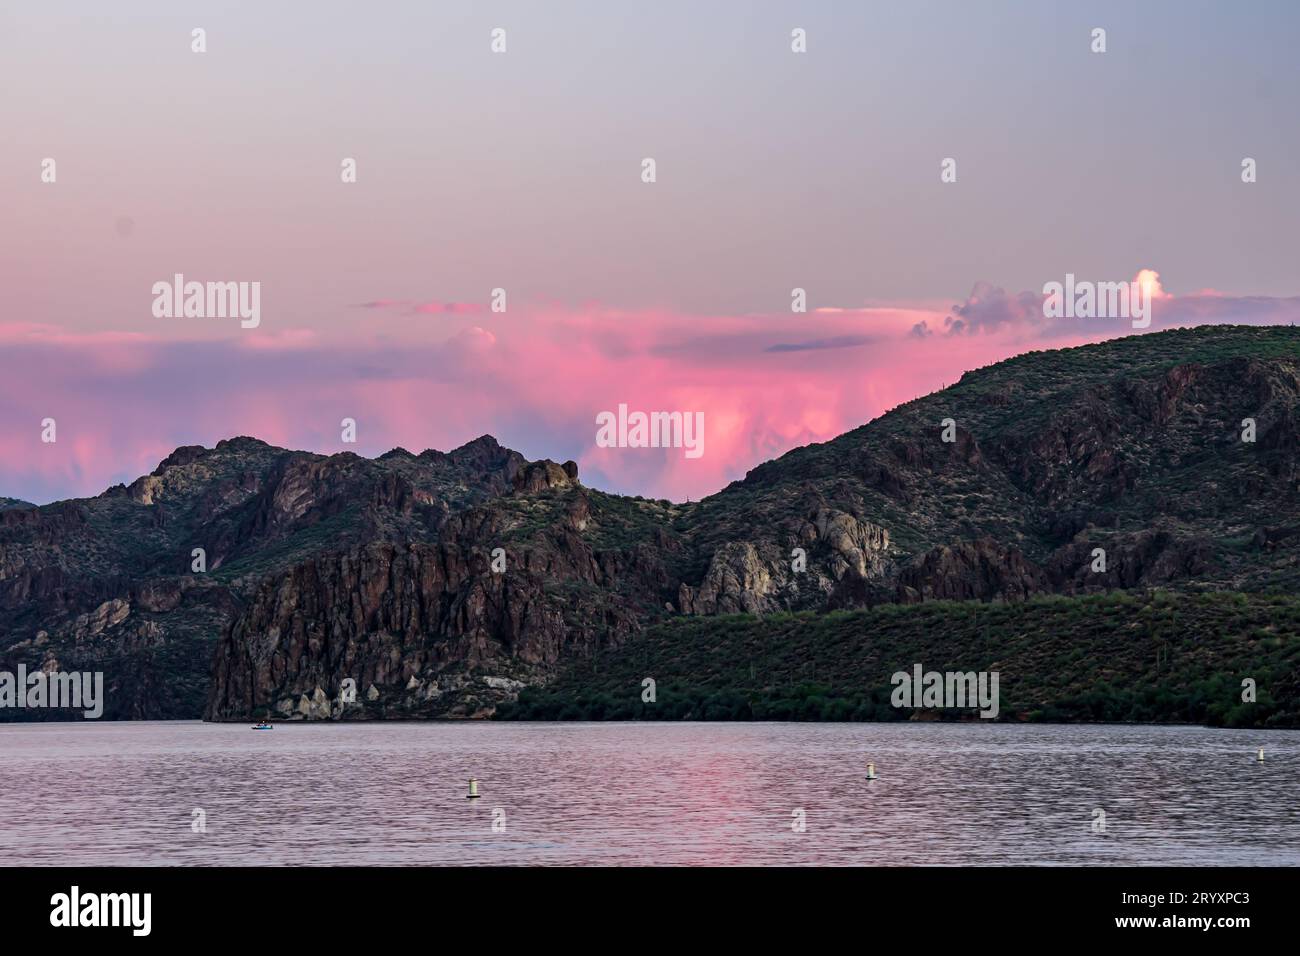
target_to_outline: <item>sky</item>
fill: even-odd
[[[574,459],[589,486],[676,500],[703,497],[791,447],[829,439],[975,368],[1027,350],[1068,346],[1134,332],[1124,319],[1045,319],[1041,289],[1069,274],[1100,283],[1156,274],[1152,330],[1206,322],[1289,323],[1300,317],[1294,226],[1300,219],[1300,128],[1294,120],[1300,5],[1287,2],[689,2],[188,3],[48,2],[0,5],[0,417],[0,494],[40,502],[91,494],[151,471],[174,447],[243,435],[317,452],[450,449],[487,432],[531,458]],[[597,447],[595,416],[618,409],[704,413],[706,451]],[[155,316],[153,285],[179,273],[188,280],[260,283],[260,324],[244,329],[237,318]],[[356,419],[356,444],[342,442],[341,419]],[[792,289],[806,289],[807,312],[791,312]],[[791,51],[793,29],[806,30],[806,53]],[[1106,29],[1106,52],[1092,52],[1094,28]],[[941,162],[956,159],[956,181],[942,182]],[[57,441],[42,442],[44,419],[56,419]],[[506,312],[490,309],[494,289],[506,290]],[[506,52],[492,52],[493,29],[505,30]],[[356,182],[341,181],[346,158],[356,160]],[[1244,158],[1255,160],[1255,182],[1241,181]],[[193,29],[205,30],[206,51],[193,52]],[[644,158],[655,159],[655,182],[643,182]]]

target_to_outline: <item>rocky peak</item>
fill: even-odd
[[[512,456],[518,456],[522,461],[522,456],[503,446],[492,436],[485,434],[447,453],[447,457],[457,464],[484,469],[499,467]]]
[[[210,453],[203,445],[180,446],[175,450],[157,466],[152,475],[159,476],[168,468],[188,465]]]

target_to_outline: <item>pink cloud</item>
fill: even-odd
[[[624,311],[598,306],[523,305],[430,339],[429,327],[255,330],[215,339],[164,342],[122,333],[69,334],[46,325],[0,324],[0,493],[37,500],[91,494],[150,471],[175,446],[250,434],[289,448],[377,455],[392,447],[449,449],[487,432],[531,457],[574,458],[588,485],[679,500],[711,494],[761,462],[805,443],[831,439],[914,397],[954,384],[963,372],[1033,348],[1056,348],[1131,332],[1121,324],[1045,325],[1025,295],[982,283],[958,307],[849,306],[796,315],[696,316],[660,310]],[[703,412],[706,450],[700,459],[687,458],[681,449],[596,448],[596,416],[625,402],[631,410]],[[1151,330],[1200,321],[1294,321],[1300,314],[1298,299],[1234,298],[1200,293],[1161,298]],[[48,414],[60,423],[57,446],[40,443],[40,420]],[[342,445],[339,422],[346,416],[358,421],[358,445]]]

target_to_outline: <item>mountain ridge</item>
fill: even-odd
[[[793,449],[696,503],[614,495],[582,485],[574,462],[529,461],[486,434],[449,452],[393,449],[374,459],[284,450],[247,436],[176,449],[150,474],[95,497],[0,510],[0,664],[105,670],[112,717],[206,716],[211,719],[487,716],[526,686],[544,686],[574,662],[617,652],[646,630],[671,619],[836,610],[947,600],[1017,602],[1033,597],[1164,587],[1194,591],[1292,591],[1299,582],[1300,509],[1295,485],[1300,450],[1300,330],[1218,326],[1134,336],[1072,349],[1029,353],[965,373],[954,386],[912,400],[834,439]],[[360,689],[357,702],[343,700],[346,678]],[[204,552],[205,571],[191,571],[194,549]],[[1241,440],[1247,418],[1255,420],[1254,442]]]

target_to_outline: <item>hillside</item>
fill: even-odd
[[[1163,584],[1200,588],[1294,589],[1296,582],[1298,399],[1300,391],[1300,328],[1206,327],[1119,339],[1082,348],[1031,353],[967,374],[953,387],[905,404],[876,420],[824,444],[806,446],[759,467],[703,504],[682,526],[698,543],[697,556],[713,555],[705,576],[719,581],[756,560],[781,582],[775,591],[727,587],[719,600],[707,594],[706,605],[729,611],[816,607],[820,597],[787,572],[790,548],[808,543],[833,565],[834,538],[809,529],[819,511],[853,517],[846,530],[855,540],[843,553],[850,569],[814,583],[820,592],[832,585],[832,603],[929,598],[982,599]],[[1107,549],[1107,572],[1091,572],[1093,547]],[[752,543],[757,555],[721,552],[729,541]],[[1254,443],[1241,441],[1244,418],[1256,420]],[[953,420],[955,442],[941,441],[943,420]],[[889,532],[887,545],[871,539],[874,528]]]
[[[1020,603],[930,602],[921,606],[884,605],[868,610],[675,620],[647,630],[635,644],[574,663],[546,687],[524,689],[516,703],[501,706],[495,715],[501,719],[646,720],[851,720],[978,719],[977,710],[919,711],[891,706],[891,675],[920,663],[925,670],[998,672],[1001,720],[1207,723],[1212,725],[1300,727],[1300,597],[1119,592],[1083,597],[1036,597]],[[1242,680],[1255,680],[1257,700],[1242,702]],[[642,700],[645,678],[656,681],[654,702]]]
[[[821,628],[819,614],[847,609],[926,614],[934,602],[1022,603],[1046,594],[1077,598],[1118,590],[1284,595],[1297,591],[1300,524],[1295,472],[1300,448],[1300,330],[1295,329],[1220,326],[1129,337],[1082,348],[1032,353],[966,374],[955,386],[910,402],[832,441],[795,449],[700,502],[681,504],[612,495],[583,486],[573,463],[530,462],[486,436],[450,452],[394,450],[376,459],[286,451],[248,437],[178,449],[147,476],[93,498],[0,510],[0,670],[17,665],[104,670],[111,717],[307,718],[486,716],[526,687],[571,680],[578,662],[636,651],[681,626],[706,645],[733,626],[717,616],[798,612],[799,631]],[[945,624],[937,638],[963,648],[964,633]],[[356,703],[342,700],[345,678],[359,688]],[[193,549],[204,549],[206,570],[192,571]],[[1243,419],[1254,419],[1254,441],[1243,441]]]

